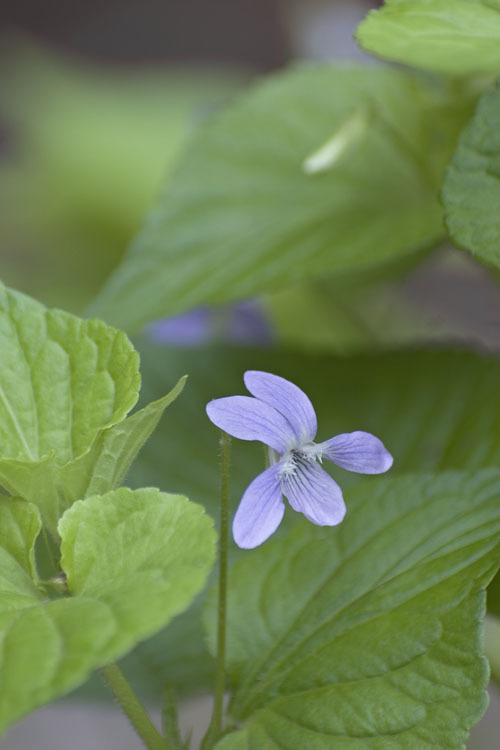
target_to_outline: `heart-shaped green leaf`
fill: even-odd
[[[6,498],[0,502],[1,536],[0,616],[1,636],[0,659],[0,731],[27,712],[67,692],[85,680],[93,670],[121,656],[137,642],[151,635],[186,607],[203,586],[214,559],[215,537],[210,518],[205,515],[202,508],[183,497],[162,493],[154,489],[132,490],[122,489],[77,502],[65,513],[59,525],[62,542],[62,564],[73,596],[52,600],[44,597],[31,578],[32,550],[40,525],[35,506],[24,501]]]
[[[317,528],[305,521],[288,536],[268,543],[236,564],[229,577],[228,659],[234,682],[234,694],[229,707],[230,719],[246,725],[216,745],[221,750],[244,748],[303,750],[341,750],[463,747],[469,730],[486,709],[488,669],[482,650],[482,618],[485,607],[485,587],[500,564],[500,471],[487,470],[473,474],[453,473],[436,476],[377,480],[348,494],[346,520],[336,529]],[[215,597],[211,598],[207,619],[211,641],[214,645]]]

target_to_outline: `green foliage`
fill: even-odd
[[[382,8],[369,14],[357,29],[356,38],[364,49],[385,58],[428,70],[460,75],[472,73],[500,73],[500,2],[496,0],[387,0]]]
[[[285,747],[289,750],[424,748],[462,748],[471,727],[486,709],[488,669],[482,653],[481,619],[485,608],[485,586],[498,566],[500,547],[500,471],[488,470],[474,474],[452,473],[430,478],[419,477],[379,480],[349,493],[347,519],[336,529],[320,529],[304,522],[287,537],[272,541],[239,562],[230,573],[228,658],[235,689],[229,708],[230,719],[245,726],[216,745],[221,750]],[[212,646],[214,641],[214,597],[207,615]]]
[[[382,439],[396,459],[391,473],[471,469],[498,465],[500,453],[500,407],[497,396],[500,366],[496,358],[480,356],[468,352],[414,351],[358,355],[350,358],[247,349],[209,349],[202,351],[172,350],[144,345],[140,346],[145,383],[142,397],[148,401],[163,391],[166,371],[172,379],[190,372],[185,396],[169,408],[168,418],[145,447],[131,471],[129,480],[135,486],[152,483],[174,492],[186,492],[194,501],[202,503],[215,518],[219,501],[219,478],[217,466],[218,433],[206,417],[205,406],[210,399],[245,392],[242,376],[246,369],[261,369],[285,376],[302,387],[309,395],[317,411],[319,424],[318,440],[326,439],[337,433],[360,429],[370,431]],[[187,691],[209,682],[211,665],[203,646],[197,618],[198,605],[128,658],[126,668],[143,684],[164,675]],[[231,488],[231,518],[246,486],[264,466],[262,446],[234,440],[232,449]],[[325,463],[344,489],[349,504],[350,488],[360,477]],[[286,513],[284,528],[297,522],[298,515]],[[232,544],[233,558],[240,553]],[[372,486],[373,478],[366,478],[368,488]]]
[[[92,312],[131,330],[154,318],[207,302],[222,302],[268,291],[324,273],[340,275],[363,272],[405,258],[436,244],[443,237],[442,212],[437,198],[443,173],[458,132],[470,114],[470,97],[458,97],[440,83],[430,84],[411,74],[394,70],[332,65],[303,66],[276,75],[259,84],[196,132],[188,149],[121,267],[117,270],[92,307]]]
[[[157,424],[164,410],[182,390],[184,379],[167,395],[127,418],[127,413],[137,401],[140,382],[139,357],[126,335],[97,320],[85,321],[61,311],[50,310],[28,297],[0,285],[0,342],[3,364],[0,374],[0,482],[12,495],[18,495],[38,505],[48,529],[55,535],[58,518],[71,503],[90,494],[104,493],[120,484],[138,452]]]
[[[12,494],[18,494],[38,505],[49,528],[54,532],[57,519],[67,504],[64,477],[70,464],[86,453],[106,429],[121,421],[137,400],[140,381],[138,355],[126,335],[97,320],[84,321],[62,311],[48,310],[37,302],[2,285],[0,289],[0,345],[2,353],[2,369],[0,375],[0,439],[2,450],[0,461],[0,483]]]
[[[499,213],[500,197],[500,87],[498,86],[486,93],[480,100],[474,117],[461,134],[456,152],[447,171],[443,189],[443,200],[447,225],[453,239],[457,245],[469,250],[484,261],[498,267],[500,263],[500,217]]]
[[[180,378],[176,386],[165,396],[153,402],[110,428],[102,431],[92,445],[89,451],[63,467],[61,473],[67,496],[71,502],[89,495],[102,493],[120,485],[141,448],[155,429],[165,409],[175,400],[182,390],[187,376]]]
[[[39,525],[36,508],[28,503],[7,497],[0,506],[2,525],[0,619],[3,626],[0,662],[2,677],[0,688],[0,731],[27,712],[70,690],[87,678],[91,671],[120,656],[138,641],[151,635],[187,606],[203,585],[214,559],[215,539],[211,521],[200,508],[183,497],[165,494],[153,489],[131,490],[123,488],[103,495],[77,502],[65,513],[59,525],[62,542],[62,563],[72,595],[49,601],[31,579],[32,551]]]
[[[40,594],[36,586],[37,578],[34,557],[34,544],[41,528],[41,522],[38,509],[32,504],[16,498],[8,498],[1,495],[0,500],[0,623],[2,627],[16,616],[19,610],[40,599]]]

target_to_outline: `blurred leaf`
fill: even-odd
[[[268,543],[239,562],[230,573],[228,659],[236,685],[229,709],[230,719],[245,727],[216,745],[221,750],[240,748],[334,749],[463,747],[470,729],[487,707],[488,667],[482,652],[482,618],[485,606],[485,586],[498,567],[500,547],[500,472],[488,470],[471,475],[457,473],[428,478],[379,479],[351,493],[345,521],[335,529],[320,529],[304,522],[288,537]],[[214,638],[213,600],[208,615],[212,643]]]
[[[93,313],[133,330],[153,318],[172,314],[206,302],[222,302],[273,290],[326,272],[339,275],[369,270],[392,261],[400,261],[439,242],[443,236],[442,212],[437,198],[442,176],[457,134],[470,114],[470,96],[457,96],[438,82],[434,86],[412,75],[391,69],[323,65],[295,68],[268,78],[198,130],[166,189],[126,257],[92,307]]]
[[[460,340],[460,336],[469,343],[470,333],[453,320],[442,318],[436,321],[436,314],[425,301],[410,299],[404,284],[409,278],[401,280],[371,281],[332,282],[328,280],[319,280],[292,286],[265,297],[265,304],[272,326],[280,342],[287,346],[313,351],[323,351],[352,353],[365,350],[418,344],[422,345],[437,341],[442,343],[451,340]]]
[[[106,65],[66,56],[22,38],[3,39],[0,77],[1,119],[7,138],[0,173],[0,217],[4,242],[1,258],[1,277],[10,284],[25,289],[45,302],[79,312],[122,256],[187,135],[197,122],[229,96],[243,78],[241,71],[157,65]]]
[[[62,560],[74,597],[50,601],[43,599],[26,572],[7,549],[1,548],[2,566],[0,617],[3,625],[0,661],[2,680],[0,687],[0,731],[22,715],[70,690],[87,678],[90,672],[123,654],[137,642],[155,632],[186,606],[203,585],[214,559],[215,537],[210,520],[200,507],[179,496],[168,495],[153,489],[131,491],[125,488],[73,504],[61,520]],[[33,548],[35,527],[29,517],[24,526],[27,548]],[[31,510],[25,502],[25,518]],[[19,523],[12,530],[18,534]]]
[[[187,372],[190,376],[183,397],[169,407],[168,417],[142,451],[128,478],[132,486],[155,485],[172,492],[185,492],[217,518],[219,501],[218,433],[205,415],[205,405],[210,399],[245,392],[242,376],[245,369],[261,369],[279,374],[295,382],[308,393],[316,409],[319,425],[318,440],[324,440],[335,434],[360,429],[370,431],[382,439],[396,459],[391,474],[452,469],[472,469],[500,465],[500,405],[497,395],[500,378],[500,363],[496,358],[479,356],[468,352],[414,351],[345,357],[253,349],[208,349],[201,351],[187,351],[148,346],[143,342],[140,346],[144,379],[142,397],[146,401],[163,392],[167,383]],[[208,684],[213,664],[205,649],[199,619],[200,605],[198,601],[194,608],[176,620],[168,629],[144,644],[126,660],[125,669],[148,691],[147,681],[159,686],[168,678],[186,692]],[[231,479],[231,517],[245,488],[264,465],[264,454],[261,445],[234,440]],[[360,477],[335,467],[334,473],[345,492],[348,508],[350,504],[350,488]],[[297,522],[297,514],[286,513],[284,529]],[[241,553],[231,543],[231,554],[235,557]],[[373,477],[361,481],[372,487]]]
[[[358,28],[355,35],[362,48],[385,58],[420,68],[452,74],[500,73],[500,0],[387,0],[380,10],[371,11]]]
[[[482,260],[497,267],[500,265],[500,217],[499,213],[500,197],[500,85],[486,93],[479,102],[475,115],[460,137],[457,149],[448,168],[443,188],[443,199],[447,225],[453,239],[459,246],[469,250]]]
[[[138,355],[125,334],[97,320],[85,321],[62,311],[48,310],[35,300],[0,285],[0,344],[3,365],[0,374],[0,482],[11,494],[18,494],[38,505],[49,527],[53,531],[66,501],[62,476],[62,467],[88,451],[94,441],[103,430],[121,421],[137,400],[140,381]]]

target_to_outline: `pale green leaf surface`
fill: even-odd
[[[41,528],[41,520],[37,507],[33,504],[17,498],[0,496],[0,547],[12,557],[26,572],[35,581],[37,577],[34,554],[34,545]]]
[[[316,410],[319,424],[318,439],[325,440],[336,434],[360,429],[369,431],[381,438],[396,459],[390,473],[480,468],[500,465],[500,404],[498,398],[500,367],[497,359],[466,352],[440,351],[407,351],[343,357],[267,350],[218,348],[199,351],[179,350],[148,346],[143,342],[140,347],[144,381],[144,404],[164,392],[167,372],[169,380],[191,373],[183,397],[169,407],[168,417],[142,451],[128,478],[133,486],[154,484],[172,492],[186,492],[194,501],[204,504],[214,519],[218,517],[220,486],[218,466],[218,431],[206,418],[205,406],[209,399],[244,393],[243,374],[246,369],[260,369],[278,374],[295,382],[307,392]],[[209,682],[212,666],[204,650],[198,619],[198,609],[191,610],[173,623],[169,629],[142,645],[139,650],[128,658],[126,666],[145,688],[150,680],[172,679],[186,691]],[[232,440],[231,518],[247,485],[265,467],[262,445]],[[343,489],[349,503],[350,487],[361,478],[324,461],[324,468],[332,473]],[[300,516],[287,508],[284,527],[298,520]],[[232,555],[239,553],[232,543]],[[369,488],[374,479],[366,478]]]
[[[36,586],[37,576],[34,555],[34,544],[41,528],[41,520],[36,506],[21,499],[0,496],[0,627],[14,617],[19,609],[32,605],[41,599],[41,595]]]
[[[62,540],[62,565],[67,575],[69,587],[73,594],[105,602],[112,610],[120,624],[116,637],[116,649],[124,651],[140,638],[150,635],[187,606],[202,587],[214,560],[215,540],[211,519],[204,513],[203,508],[180,496],[162,493],[152,488],[133,491],[127,488],[121,488],[101,496],[95,496],[76,503],[66,512],[58,525]]]
[[[339,275],[370,270],[374,267],[405,258],[438,242],[443,237],[442,212],[437,198],[442,175],[457,134],[470,114],[470,100],[455,97],[439,83],[433,86],[412,75],[396,70],[331,65],[302,66],[275,75],[255,86],[197,131],[155,208],[126,257],[91,308],[94,313],[125,328],[136,329],[149,320],[207,302],[223,302],[281,288],[289,283],[327,273]],[[308,159],[319,154],[323,165],[310,172]],[[342,143],[333,157],[326,147],[342,135]]]
[[[482,617],[485,606],[485,586],[498,567],[500,544],[500,471],[486,470],[475,474],[451,473],[438,476],[375,480],[369,489],[366,484],[349,493],[347,519],[335,529],[323,529],[304,522],[287,537],[270,542],[236,564],[230,575],[228,660],[234,681],[234,695],[228,710],[233,720],[247,722],[237,737],[229,736],[216,746],[222,750],[244,747],[265,750],[277,747],[292,750],[360,749],[462,748],[471,727],[485,711],[488,668],[482,653]],[[212,595],[207,616],[213,645],[215,599]]]
[[[460,137],[457,149],[447,170],[442,194],[447,225],[453,239],[458,246],[469,250],[484,261],[498,267],[500,262],[500,88],[498,84],[494,89],[486,93],[479,102],[475,115]]]
[[[63,599],[54,601],[25,602],[25,607],[5,625],[1,633],[0,662],[0,732],[22,715],[70,690],[86,679],[93,670],[115,655],[112,649],[108,651],[108,644],[114,640],[119,626],[111,609],[103,603],[84,599]]]
[[[61,477],[70,502],[95,494],[102,494],[119,486],[139,451],[156,427],[164,411],[177,397],[182,391],[186,377],[180,379],[175,387],[164,397],[155,401],[113,426],[101,432],[88,452],[76,460],[61,468]]]
[[[1,285],[0,290],[0,349],[2,353],[2,367],[0,375],[0,442],[2,446],[0,465],[0,481],[10,493],[20,495],[38,504],[49,526],[53,529],[59,512],[59,505],[64,503],[63,490],[60,486],[60,467],[84,454],[90,447],[101,431],[121,421],[136,402],[140,383],[138,354],[125,334],[107,326],[99,320],[86,321],[61,311],[49,310],[35,300]]]
[[[60,465],[85,451],[99,430],[121,420],[136,402],[139,384],[138,357],[126,336],[97,320],[86,321],[61,311],[49,310],[31,298],[1,286],[0,291],[0,338],[3,366],[0,381],[0,435],[3,457],[35,462],[54,450]]]
[[[382,8],[370,12],[356,31],[356,38],[363,48],[384,58],[420,68],[452,74],[461,75],[475,73],[500,73],[500,3],[496,0],[387,0]]]
[[[75,503],[61,519],[62,563],[74,596],[53,601],[44,599],[18,561],[4,549],[0,551],[0,731],[27,712],[69,691],[85,680],[93,670],[121,656],[136,643],[152,634],[188,605],[204,584],[215,555],[215,537],[211,520],[200,507],[179,496],[167,495],[154,489],[132,490],[123,489]],[[35,524],[22,521],[27,557],[34,541]],[[10,522],[16,532],[21,526],[19,509],[15,521]],[[17,544],[14,552],[18,555],[23,545]]]

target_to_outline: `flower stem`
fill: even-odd
[[[117,664],[109,664],[99,670],[104,680],[108,685],[115,696],[122,709],[127,716],[135,730],[145,745],[148,750],[169,750],[169,746],[165,740],[154,725]]]
[[[223,733],[223,707],[225,687],[225,661],[226,639],[227,599],[227,565],[229,518],[229,482],[230,460],[230,447],[231,437],[221,430],[221,457],[220,461],[221,473],[220,535],[219,570],[218,603],[217,646],[214,703],[212,718],[208,729],[201,746],[202,750],[210,750]]]

